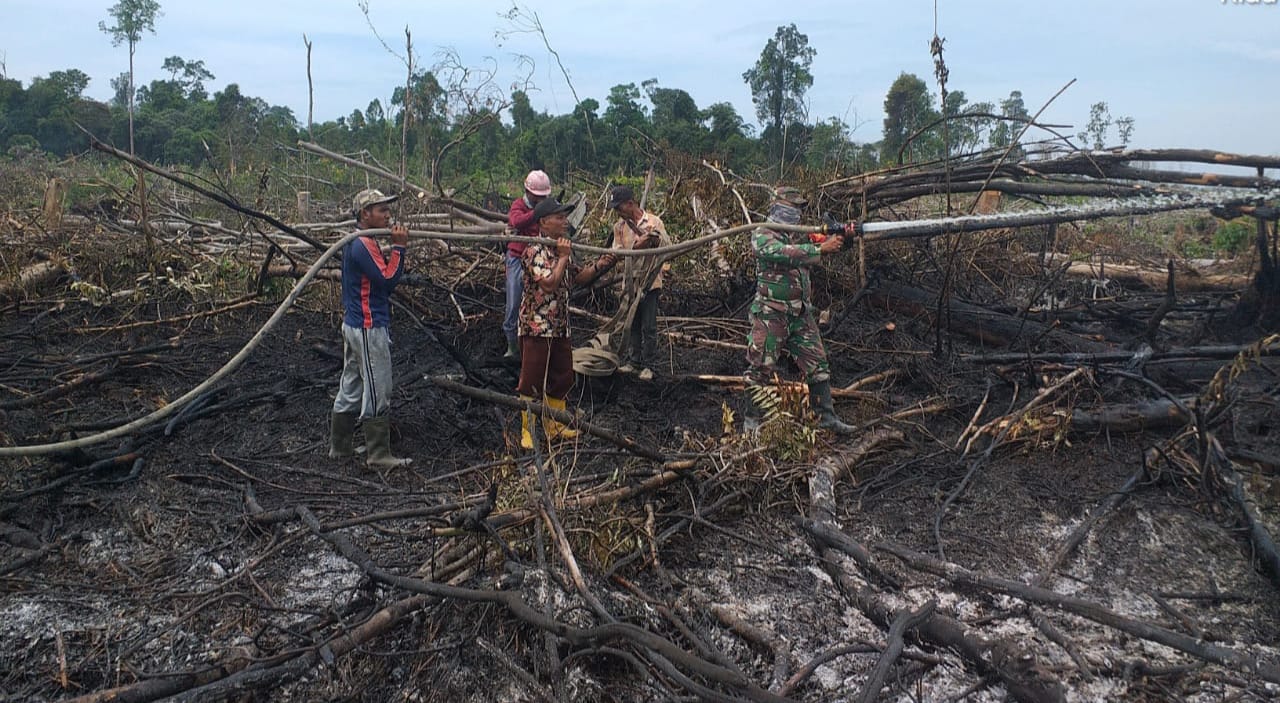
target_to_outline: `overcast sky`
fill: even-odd
[[[1041,121],[1084,126],[1092,102],[1107,101],[1114,116],[1133,116],[1135,146],[1205,148],[1264,154],[1280,154],[1280,5],[1275,1],[1189,0],[937,0],[938,34],[945,38],[950,90],[963,90],[971,102],[999,100],[1020,89],[1032,114],[1073,77],[1077,82],[1045,110]],[[934,0],[747,0],[519,1],[522,8],[538,15],[579,96],[604,103],[611,85],[655,79],[662,86],[687,90],[700,107],[727,100],[751,123],[758,122],[742,72],[751,67],[778,26],[794,22],[817,52],[811,68],[815,81],[807,96],[811,122],[836,116],[855,127],[855,141],[880,139],[884,93],[901,71],[916,73],[937,93],[928,45],[934,31]],[[304,32],[312,41],[316,121],[330,120],[381,98],[385,104],[404,73],[403,63],[380,45],[355,0],[160,0],[163,14],[137,47],[138,84],[167,76],[159,68],[168,55],[201,60],[216,75],[209,92],[235,81],[245,94],[290,107],[301,121],[307,114]],[[575,103],[566,80],[537,34],[511,34],[511,0],[368,0],[372,23],[389,43],[400,48],[408,25],[423,64],[435,63],[440,48],[451,47],[468,65],[483,66],[492,58],[504,90],[524,76],[515,55],[532,57],[533,106],[560,115]],[[114,0],[3,0],[0,54],[6,76],[27,83],[54,70],[77,68],[90,75],[89,97],[108,100],[111,78],[127,69],[127,54],[97,28]]]

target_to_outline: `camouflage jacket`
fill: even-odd
[[[761,226],[752,236],[752,248],[756,258],[757,278],[756,299],[780,309],[784,307],[799,312],[811,299],[810,267],[818,263],[821,257],[818,245],[810,242],[806,232],[782,232]],[[770,211],[770,220],[795,225],[799,220],[799,211],[789,206],[775,204]]]

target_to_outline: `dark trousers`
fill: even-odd
[[[521,395],[537,398],[543,396],[564,400],[574,384],[573,357],[572,344],[568,338],[557,338],[520,336],[521,356],[521,369],[517,392]]]
[[[630,333],[630,357],[633,363],[644,365],[652,364],[656,360],[657,344],[657,323],[658,307],[660,290],[649,290],[638,305],[632,321]]]

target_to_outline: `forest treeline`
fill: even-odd
[[[378,97],[340,117],[308,125],[289,108],[243,94],[236,82],[210,94],[205,85],[216,78],[203,61],[170,56],[160,64],[165,77],[133,88],[130,72],[113,79],[114,98],[104,103],[84,96],[91,78],[78,68],[59,69],[28,83],[0,76],[0,154],[40,150],[59,157],[81,152],[88,148],[87,132],[123,148],[130,143],[131,111],[134,152],[148,161],[169,166],[214,166],[234,173],[280,159],[301,137],[344,153],[360,153],[394,167],[403,157],[409,178],[429,183],[435,175],[457,186],[502,182],[531,168],[542,168],[562,183],[573,173],[636,174],[649,166],[658,147],[712,160],[744,174],[762,173],[779,165],[829,173],[861,173],[888,164],[925,161],[1010,145],[1030,116],[1020,90],[998,100],[971,102],[963,90],[949,89],[943,105],[922,78],[904,71],[886,90],[880,140],[856,142],[855,126],[835,117],[810,122],[803,97],[814,81],[808,69],[816,52],[794,25],[780,27],[742,78],[751,90],[761,128],[756,128],[727,101],[700,107],[688,91],[652,79],[616,84],[602,100],[584,96],[569,113],[555,115],[535,110],[525,89],[498,94],[492,80],[478,86],[454,77],[475,75],[446,64],[415,72],[392,91],[388,102]],[[1079,136],[1084,148],[1127,143],[1133,131],[1132,118],[1112,118],[1106,102],[1098,102]],[[130,42],[130,58],[141,33],[117,35]]]

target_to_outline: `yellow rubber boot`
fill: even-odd
[[[544,429],[549,439],[573,439],[579,436],[579,431],[570,428],[566,425],[549,417],[544,417]],[[566,411],[566,400],[549,397],[545,397],[544,402],[550,408],[561,411]]]
[[[532,411],[525,410],[521,412],[521,433],[520,446],[524,449],[533,449],[534,445],[532,434],[532,429],[534,420]],[[527,396],[520,396],[520,400],[531,401],[534,398]]]

